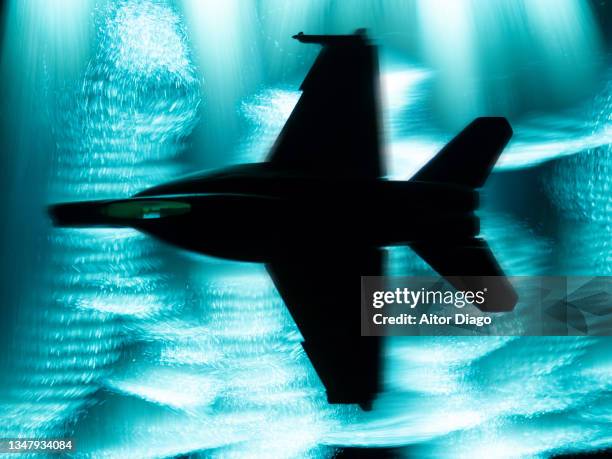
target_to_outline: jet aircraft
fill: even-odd
[[[326,389],[329,403],[356,403],[368,410],[380,389],[382,338],[360,336],[360,276],[383,276],[383,247],[407,244],[435,270],[457,288],[473,289],[475,276],[494,276],[488,285],[498,291],[496,303],[486,302],[481,308],[491,311],[512,310],[518,298],[484,240],[479,238],[478,193],[513,132],[505,117],[483,117],[474,120],[408,181],[386,180],[381,141],[378,53],[362,29],[350,35],[294,35],[299,42],[319,44],[323,47],[300,87],[302,94],[265,162],[234,166],[218,171],[198,173],[147,189],[129,198],[56,204],[48,208],[55,225],[63,227],[132,227],[181,248],[215,257],[264,263],[304,339],[302,345]]]

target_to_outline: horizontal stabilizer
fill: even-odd
[[[498,158],[512,136],[512,129],[506,118],[500,117],[482,117],[476,119],[451,141],[430,161],[411,178],[416,181],[434,182],[454,184],[471,188],[479,188],[483,186]]]
[[[458,290],[471,291],[485,290],[487,294],[485,303],[477,306],[484,312],[493,312],[512,311],[517,302],[518,296],[497,262],[486,241],[479,238],[472,238],[460,243],[433,242],[411,243],[410,247],[436,271]]]

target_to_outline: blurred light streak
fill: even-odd
[[[199,167],[223,166],[236,160],[229,153],[232,146],[231,142],[241,130],[235,115],[236,107],[243,98],[261,84],[263,64],[260,55],[259,33],[255,2],[246,2],[239,0],[226,0],[221,2],[212,0],[181,0],[177,3],[184,11],[187,26],[194,51],[194,58],[200,68],[207,70],[202,82],[202,91],[206,102],[202,109],[205,122],[199,129],[201,136],[206,138],[206,148],[211,151],[206,155],[194,155],[189,159]],[[198,151],[198,137],[194,143]]]
[[[437,108],[436,113],[445,120],[446,127],[457,129],[474,117],[485,114],[514,116],[519,111],[537,110],[547,107],[576,102],[581,96],[586,96],[596,81],[597,62],[601,48],[600,38],[588,3],[572,0],[557,1],[545,0],[507,2],[502,0],[483,1],[463,0],[454,1],[434,0],[417,0],[422,56],[425,64],[441,73],[434,87],[434,99]],[[529,78],[536,73],[539,78]]]
[[[198,452],[209,457],[317,457],[325,454],[317,445],[411,446],[423,457],[532,456],[610,446],[610,343],[601,339],[549,338],[392,338],[387,343],[385,388],[371,413],[327,404],[322,386],[299,344],[300,335],[263,269],[241,264],[237,274],[221,262],[201,258],[187,281],[167,270],[169,260],[155,241],[134,231],[68,230],[51,233],[48,275],[41,293],[33,299],[24,294],[25,312],[35,318],[16,327],[21,362],[16,373],[26,379],[13,382],[1,396],[3,434],[64,435],[68,420],[81,419],[74,427],[88,455],[110,457],[157,457]],[[438,2],[362,2],[348,10],[338,2],[286,2],[265,0],[256,4],[179,1],[188,16],[188,28],[202,72],[207,103],[205,125],[220,138],[231,138],[240,125],[233,117],[237,106],[249,129],[238,153],[240,160],[262,160],[300,95],[286,81],[309,67],[317,50],[286,39],[296,32],[348,32],[361,20],[383,34],[389,24],[419,23],[415,30],[381,38],[411,50],[419,34],[427,67],[383,67],[383,95],[391,178],[407,178],[437,151],[470,114],[536,109],[545,101],[572,101],[591,78],[599,43],[586,5],[576,2],[467,2],[441,5],[444,16],[432,11]],[[68,91],[58,109],[55,137],[58,144],[52,188],[55,200],[124,196],[181,172],[180,158],[197,118],[201,80],[195,69],[180,18],[161,0],[124,0],[99,11],[100,48],[76,91]],[[541,117],[513,122],[517,136],[501,159],[500,168],[526,168],[556,158],[552,195],[560,210],[580,222],[560,229],[560,242],[543,237],[515,216],[483,212],[483,231],[508,274],[537,274],[551,269],[551,250],[560,255],[566,273],[609,273],[609,176],[605,159],[610,138],[609,97],[604,95],[601,112],[580,116]],[[431,273],[430,269],[407,249],[390,249],[389,273]],[[56,7],[48,36],[78,33],[61,27],[62,15]],[[64,38],[58,42],[76,47],[67,59],[85,55],[88,41]],[[235,160],[226,150],[204,151],[202,160]],[[87,11],[74,1],[66,19],[80,30],[83,23],[69,18]],[[36,87],[45,71],[41,66],[24,88]],[[444,131],[431,126],[441,112],[447,117]],[[32,158],[24,153],[19,170],[27,170]],[[26,106],[49,105],[31,95]],[[538,84],[536,77],[545,65],[551,67]],[[472,28],[488,39],[475,41]],[[562,9],[557,17],[548,13],[553,7]],[[26,35],[34,37],[37,27],[29,27]],[[417,9],[419,21],[407,17]],[[49,67],[49,76],[63,71]],[[492,93],[512,96],[490,99]]]
[[[305,46],[294,40],[288,38],[301,31],[305,33],[328,33],[327,26],[327,19],[331,2],[327,0],[296,0],[289,2],[281,0],[263,0],[258,2],[257,13],[258,22],[257,27],[262,36],[262,56],[265,56],[264,69],[268,81],[286,80],[293,77],[296,71],[306,71],[317,53],[317,46]],[[345,33],[350,31],[341,31]]]
[[[300,345],[300,335],[263,268],[246,264],[239,265],[226,262],[232,269],[225,274],[197,274],[190,286],[190,297],[179,319],[134,321],[129,327],[139,349],[132,359],[116,366],[112,376],[104,379],[108,394],[106,404],[114,407],[111,414],[102,406],[90,410],[90,416],[107,424],[118,416],[129,421],[122,432],[125,438],[113,443],[102,437],[89,453],[107,457],[146,456],[184,453],[205,448],[207,457],[256,457],[267,454],[277,457],[318,457],[318,444],[323,432],[335,423],[338,415],[327,404],[322,387]],[[130,400],[147,401],[147,406],[134,411]],[[154,432],[155,440],[147,442],[145,432]],[[118,434],[112,429],[111,438]]]
[[[395,180],[407,180],[442,148],[457,132],[450,135],[432,126],[432,115],[427,106],[431,89],[430,82],[436,79],[435,74],[422,68],[398,68],[394,65],[388,70],[383,69],[381,82],[383,107],[383,116],[386,138],[389,143],[386,154],[389,178]],[[579,153],[612,143],[612,122],[594,122],[581,113],[568,113],[567,117],[542,115],[519,120],[513,127],[515,132],[513,139],[505,150],[496,166],[497,170],[510,170],[536,166],[544,162]],[[243,101],[240,107],[240,113],[249,125],[249,130],[240,143],[238,157],[240,162],[259,161],[264,159],[298,100],[301,92],[286,88],[269,88],[261,91]]]
[[[612,168],[612,138],[605,143],[594,146],[580,155],[557,161],[546,179],[546,191],[567,222],[561,225],[560,232],[568,242],[558,249],[564,265],[561,269],[590,274],[607,275],[612,274],[612,188],[611,184]],[[608,79],[603,91],[598,94],[593,104],[594,130],[612,132],[612,83],[610,79],[612,73],[608,71]],[[573,266],[569,267],[566,260],[573,260]]]
[[[186,137],[195,123],[199,98],[194,72],[176,14],[163,3],[144,0],[126,0],[102,7],[98,12],[98,48],[77,88],[71,89],[69,83],[59,99],[54,125],[57,150],[53,159],[54,173],[50,183],[52,199],[82,199],[131,194],[141,187],[155,184],[162,176],[169,178],[179,170],[172,162],[181,151]],[[42,273],[43,286],[35,295],[36,302],[26,325],[18,325],[18,340],[23,342],[18,361],[19,371],[9,384],[8,412],[3,413],[2,436],[57,437],[69,435],[78,417],[96,401],[96,394],[112,366],[124,358],[124,346],[131,340],[125,336],[124,321],[156,315],[163,309],[172,308],[176,298],[159,269],[161,260],[157,246],[144,236],[132,230],[53,230],[50,234],[46,271]],[[28,409],[35,399],[36,409]]]

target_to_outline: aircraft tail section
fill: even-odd
[[[512,129],[506,118],[500,117],[480,117],[471,122],[468,126],[445,146],[438,154],[413,176],[412,180],[453,184],[470,188],[479,188],[483,186],[493,167],[512,135]]]
[[[491,300],[479,306],[484,311],[495,312],[512,310],[517,302],[517,294],[507,279],[485,240],[473,237],[454,239],[450,238],[446,240],[436,239],[409,244],[413,250],[435,270],[457,288],[472,291],[484,289],[489,291]],[[419,171],[410,180],[450,184],[473,190],[483,186],[498,158],[512,136],[512,129],[508,121],[502,117],[482,117],[474,120]],[[449,229],[449,234],[457,233],[454,229]]]

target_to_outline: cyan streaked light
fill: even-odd
[[[213,0],[178,0],[177,4],[184,12],[186,25],[194,54],[194,60],[205,73],[201,82],[205,102],[202,107],[203,123],[196,129],[194,143],[195,149],[189,160],[199,168],[230,164],[237,159],[233,156],[233,142],[241,128],[235,115],[237,106],[249,94],[262,84],[264,62],[261,58],[261,52],[259,36],[260,31],[255,2],[246,2],[239,0],[228,0],[220,2]]]
[[[307,33],[326,33],[327,17],[329,13],[330,2],[326,0],[298,0],[288,3],[282,0],[264,0],[258,3],[257,13],[258,25],[261,36],[262,55],[266,57],[265,68],[269,81],[281,79],[285,81],[295,75],[296,71],[306,71],[310,65],[317,52],[316,46],[305,46],[289,38],[300,31]]]
[[[381,85],[387,169],[389,178],[396,180],[407,180],[430,159],[458,132],[441,131],[432,125],[432,115],[428,107],[432,81],[437,80],[435,74],[422,68],[406,68],[398,69],[393,66],[390,70],[382,69]],[[589,115],[583,114],[586,110],[582,108],[578,113],[568,113],[567,117],[546,115],[534,116],[513,123],[514,135],[495,167],[499,170],[510,170],[532,167],[550,160],[573,155],[612,143],[612,122],[605,118],[598,122],[589,119]],[[243,162],[260,161],[265,158],[302,93],[293,89],[275,88],[263,90],[241,103],[240,112],[249,125],[249,131],[240,144],[238,158]],[[605,88],[599,98],[606,98]]]
[[[34,0],[26,2],[11,0],[6,3],[6,28],[3,32],[5,40],[1,56],[3,66],[10,66],[16,70],[25,65],[19,81],[11,82],[30,87],[30,97],[37,95],[38,90],[45,89],[54,91],[69,79],[76,77],[86,63],[90,44],[90,23],[88,19],[95,5],[93,0]],[[36,81],[44,71],[47,80]],[[42,83],[50,86],[47,88],[41,87]]]
[[[170,74],[183,79],[193,79],[193,71],[184,34],[182,33],[180,19],[163,3],[122,1],[117,9],[110,15],[106,17],[104,26],[108,48],[104,50],[110,62],[115,65],[118,71],[133,75],[137,78],[148,78],[157,73],[164,74],[167,79]]]
[[[132,439],[117,444],[104,439],[91,449],[92,454],[103,454],[113,458],[131,455],[151,456],[162,452],[175,454],[205,448],[222,457],[257,457],[266,451],[276,457],[317,457],[317,446],[324,431],[335,422],[335,417],[325,398],[323,389],[300,345],[301,337],[263,268],[252,265],[235,265],[225,262],[227,274],[202,274],[189,285],[191,300],[186,303],[181,314],[170,315],[167,320],[144,320],[131,322],[131,335],[141,345],[133,360],[117,365],[113,374],[103,381],[116,409],[114,415],[129,420],[125,433]],[[128,401],[133,398],[144,401],[156,415],[145,416],[143,412],[133,412]],[[155,432],[155,440],[148,442],[135,440],[144,432]]]
[[[142,399],[146,401],[191,413],[195,413],[199,410],[212,404],[222,383],[210,375],[196,371],[189,372],[180,367],[155,366],[148,363],[141,368],[125,373],[110,377],[105,382],[105,386],[115,391]]]
[[[511,116],[524,110],[540,110],[550,106],[577,102],[582,97],[587,97],[596,83],[596,74],[601,47],[600,38],[588,3],[572,0],[557,2],[553,0],[517,1],[509,2],[501,0],[483,1],[463,0],[455,1],[433,0],[418,0],[417,7],[419,22],[419,40],[425,64],[441,72],[434,88],[437,118],[444,120],[447,127],[457,129],[474,117],[484,114]],[[529,85],[524,84],[525,79],[529,79]]]
[[[421,44],[427,65],[436,69],[440,68],[453,69],[440,74],[439,83],[435,88],[435,103],[438,108],[438,113],[460,119],[465,120],[475,117],[477,113],[481,112],[482,98],[476,79],[478,70],[477,37],[474,29],[475,5],[469,0],[463,0],[448,2],[441,0],[421,0],[416,2],[421,34]],[[454,107],[448,111],[441,107]],[[444,14],[439,13],[444,10]]]
[[[609,409],[609,397],[602,396],[601,390],[609,390],[611,382],[605,375],[609,359],[601,358],[607,339],[566,337],[512,338],[414,338],[389,339],[388,361],[394,363],[388,389],[380,398],[373,413],[364,415],[328,437],[325,441],[370,446],[415,444],[420,454],[446,458],[473,457],[474,450],[487,452],[495,445],[502,445],[494,457],[530,457],[555,451],[587,449],[590,445],[610,446],[612,440],[606,432],[610,421],[603,413]],[[599,422],[592,425],[590,403],[595,400],[606,405],[596,416]],[[514,451],[502,446],[519,445]]]
[[[135,320],[154,316],[179,305],[179,300],[169,287],[172,274],[164,270],[158,244],[134,230],[53,230],[48,237],[48,256],[43,257],[41,289],[28,296],[30,314],[17,325],[18,370],[9,379],[8,399],[3,401],[2,437],[26,436],[39,438],[69,436],[81,414],[99,401],[98,394],[112,368],[125,359],[125,346],[134,340],[126,334],[126,325]],[[182,152],[185,140],[196,121],[199,101],[198,85],[178,16],[166,3],[146,0],[126,0],[103,6],[98,12],[97,48],[77,86],[67,83],[52,110],[56,150],[49,150],[54,168],[50,185],[52,198],[73,200],[129,194],[174,176],[181,170],[173,160]],[[68,27],[73,10],[65,10],[65,25],[56,4],[52,4],[57,28]],[[150,388],[150,397],[163,397],[163,392]],[[49,30],[50,35],[65,33]],[[129,380],[123,385],[130,391]]]
[[[609,226],[612,219],[612,188],[610,182],[610,178],[612,171],[612,84],[609,80],[604,89],[597,97],[595,101],[594,112],[595,125],[593,129],[597,132],[603,131],[607,133],[608,137],[607,141],[599,145],[595,145],[583,154],[558,163],[554,171],[551,175],[547,189],[559,208],[572,219],[581,219],[600,223]],[[612,76],[612,71],[607,73]]]
[[[16,330],[19,366],[2,395],[1,435],[64,436],[74,428],[84,452],[94,457],[162,457],[203,451],[207,457],[326,457],[320,445],[405,446],[423,457],[532,456],[610,446],[610,374],[609,342],[597,339],[429,338],[392,339],[387,342],[385,388],[371,413],[327,404],[322,386],[300,345],[300,335],[263,268],[192,257],[187,267],[152,239],[130,230],[65,230],[51,233],[49,263],[40,292],[32,288],[15,309],[23,313]],[[465,1],[441,5],[444,17],[433,10],[437,3],[357,1],[349,10],[342,2],[290,2],[271,0],[245,5],[241,2],[176,2],[189,17],[186,26],[167,1],[125,0],[101,6],[98,16],[97,52],[75,90],[68,85],[54,111],[53,200],[124,196],[180,174],[185,168],[178,160],[198,119],[199,91],[203,86],[208,114],[201,121],[207,132],[231,145],[245,118],[247,133],[239,150],[197,148],[193,160],[261,160],[300,96],[295,89],[318,50],[287,38],[297,32],[349,32],[363,21],[375,31],[376,39],[402,50],[419,50],[407,66],[383,66],[383,96],[391,178],[407,178],[436,152],[470,116],[530,108],[549,100],[571,102],[590,82],[599,45],[587,5],[579,2]],[[609,119],[597,113],[566,113],[548,106],[558,114],[554,119],[545,114],[512,120],[517,135],[500,162],[502,168],[523,168],[556,158],[552,194],[560,210],[581,220],[559,229],[558,240],[551,240],[515,215],[482,213],[483,232],[508,274],[534,274],[551,270],[551,251],[560,256],[566,273],[610,273],[605,144],[610,143]],[[90,12],[84,3],[11,3],[8,17],[29,17],[30,26],[9,32],[12,61],[28,43],[56,39],[45,70],[41,61],[42,47],[32,47],[25,88],[35,88],[44,73],[63,82],[88,55],[82,18]],[[432,273],[425,263],[407,249],[392,249],[389,271],[398,274]],[[15,151],[16,180],[48,150],[33,148]],[[17,106],[46,107],[43,98],[16,96]],[[37,25],[44,22],[45,39],[36,41]],[[33,20],[39,10],[46,16]],[[466,106],[449,103],[467,100]]]

